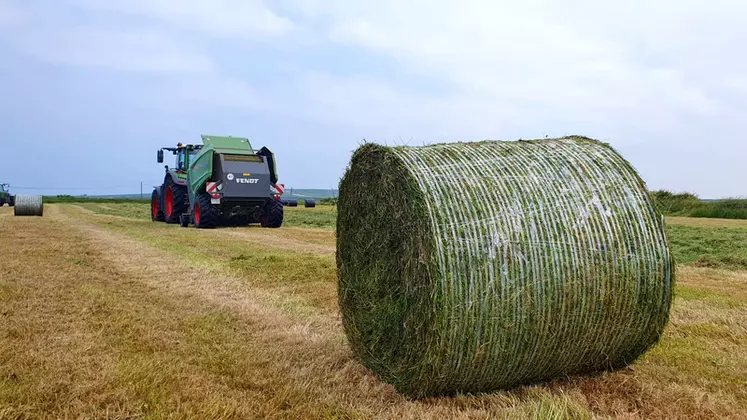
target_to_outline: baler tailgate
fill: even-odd
[[[271,190],[267,187],[270,183],[270,175],[268,167],[260,158],[259,162],[251,162],[243,159],[250,156],[225,155],[221,155],[222,159],[223,183],[223,196],[227,198],[236,197],[254,197],[260,199],[269,198]]]

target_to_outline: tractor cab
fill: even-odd
[[[164,150],[169,151],[176,156],[175,165],[176,171],[180,173],[186,173],[195,156],[198,154],[202,147],[201,145],[183,145],[180,141],[175,148],[166,147],[158,150],[157,161],[162,164],[164,160]],[[167,165],[165,170],[169,171],[168,165]]]
[[[0,186],[0,206],[4,206],[6,204],[13,206],[15,205],[15,196],[11,195],[10,190],[10,185],[6,183],[2,183]]]

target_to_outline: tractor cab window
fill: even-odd
[[[177,153],[177,164],[176,166],[178,170],[186,171],[188,168],[188,164],[190,165],[194,161],[194,157],[198,154],[198,150],[192,150],[188,151],[185,149],[180,149]],[[186,159],[188,153],[189,155],[189,163]]]
[[[177,152],[177,170],[186,170],[186,154],[184,149],[182,149]]]

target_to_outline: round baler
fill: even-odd
[[[198,228],[211,228],[219,226],[244,226],[254,223],[270,228],[279,228],[283,221],[283,206],[280,200],[283,184],[278,184],[273,153],[265,147],[255,151],[247,138],[211,136],[202,135],[203,145],[184,145],[180,143],[174,148],[163,148],[158,151],[158,162],[163,163],[163,150],[171,151],[176,157],[176,167],[170,169],[167,165],[163,184],[155,188],[152,194],[151,205],[152,220],[180,224],[185,227],[192,223]]]

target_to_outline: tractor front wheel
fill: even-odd
[[[152,193],[151,204],[151,209],[152,221],[156,222],[164,222],[165,218],[163,210],[160,205],[159,196],[158,198],[158,193],[155,189]]]
[[[211,202],[211,197],[208,193],[197,194],[194,210],[194,223],[197,228],[213,228],[217,226],[219,219],[219,214],[218,210]]]
[[[164,188],[164,214],[166,222],[174,224],[180,222],[180,216],[187,211],[187,204],[186,200],[187,196],[187,186],[179,185],[173,182],[172,178],[168,175]]]

